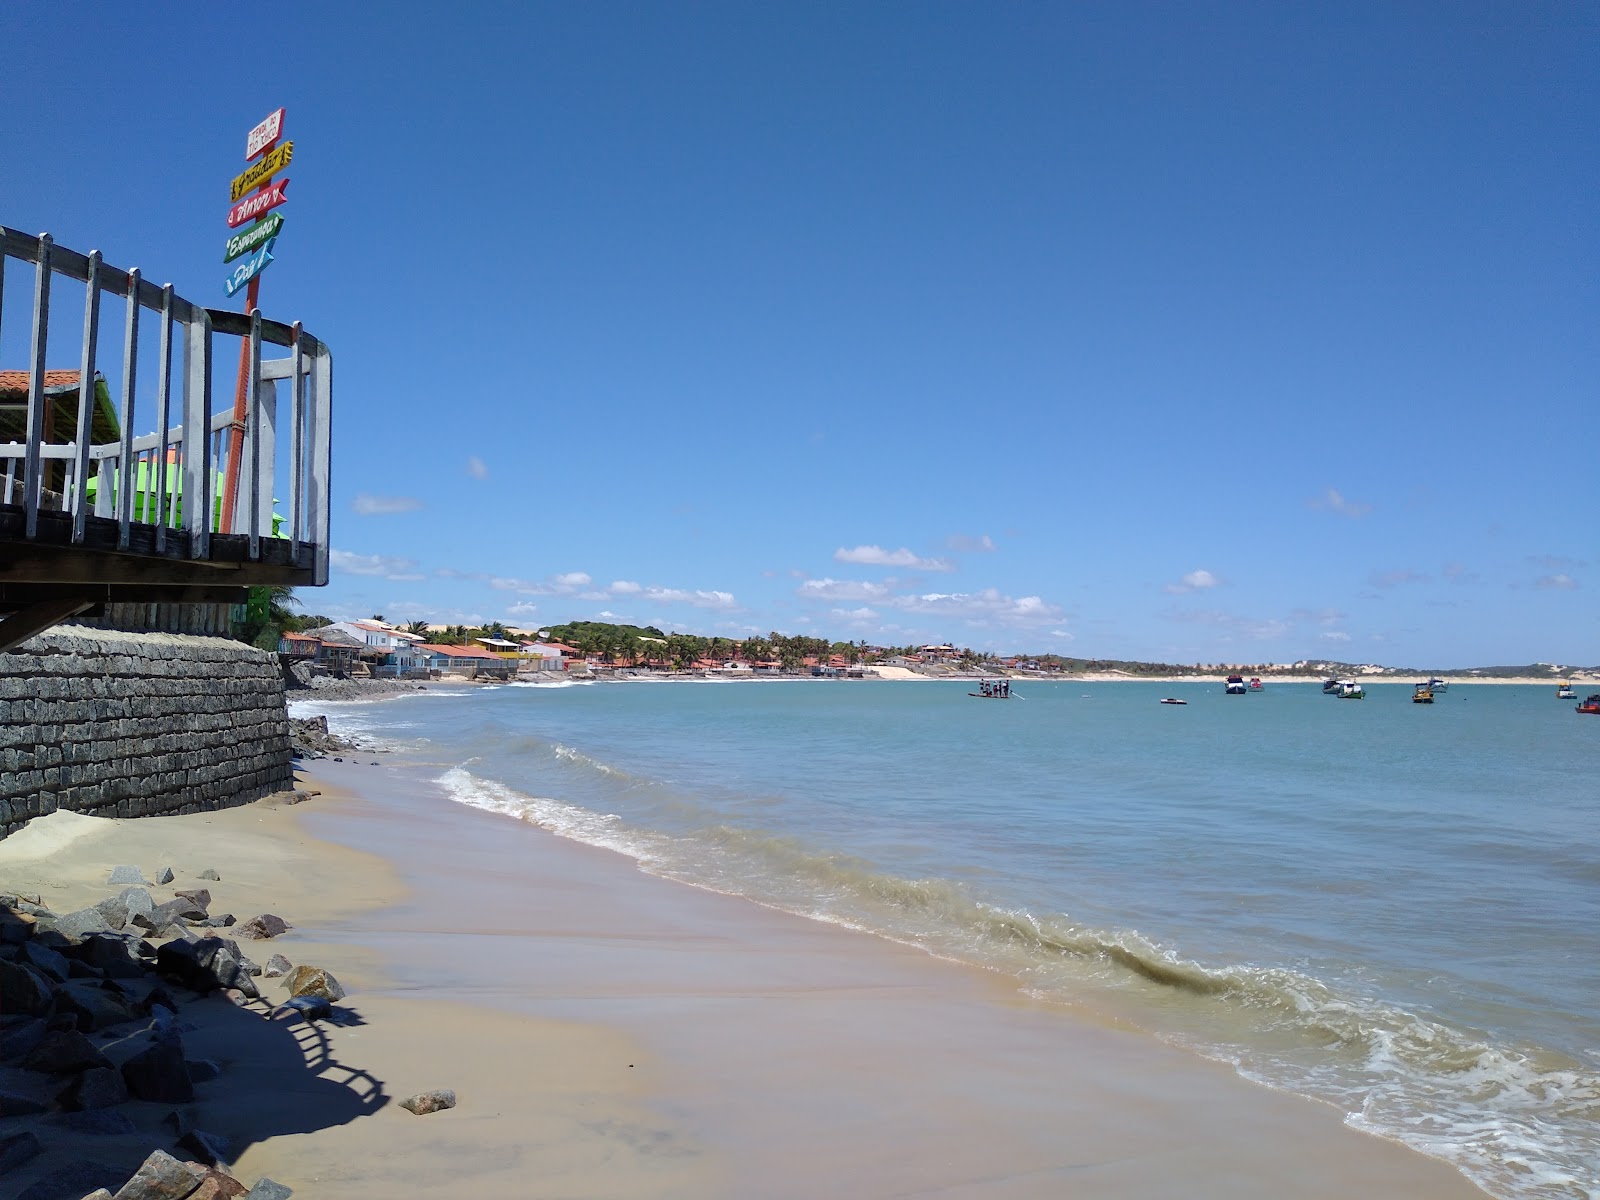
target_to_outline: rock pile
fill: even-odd
[[[326,715],[307,718],[290,718],[289,723],[292,750],[296,757],[304,759],[322,758],[331,753],[343,753],[360,749],[358,743],[328,732]]]
[[[108,875],[112,884],[130,883],[96,905],[67,913],[53,912],[37,894],[0,894],[0,1117],[51,1116],[37,1129],[0,1137],[0,1176],[8,1176],[48,1149],[75,1146],[83,1134],[134,1134],[138,1128],[120,1105],[140,1101],[175,1106],[165,1121],[172,1141],[148,1157],[133,1176],[82,1158],[41,1177],[17,1196],[47,1198],[88,1194],[119,1200],[205,1200],[242,1196],[255,1200],[289,1196],[289,1189],[264,1178],[251,1189],[227,1173],[228,1142],[217,1134],[194,1127],[188,1106],[196,1102],[196,1087],[224,1073],[217,1063],[187,1056],[182,1035],[195,1027],[179,1023],[180,997],[220,992],[241,1005],[261,996],[256,980],[265,973],[233,940],[216,931],[234,923],[232,914],[211,914],[212,895],[207,888],[178,888],[166,899],[153,895],[138,868],[119,866]],[[270,975],[284,976],[291,998],[282,1011],[303,1021],[327,1017],[346,992],[328,971],[272,955]],[[283,918],[264,912],[237,926],[239,935],[257,940],[276,938],[292,928]],[[51,1130],[59,1127],[73,1140],[50,1147]]]

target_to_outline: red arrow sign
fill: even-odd
[[[270,188],[247,197],[236,204],[228,211],[227,224],[231,229],[254,220],[269,211],[286,202],[285,190],[290,182],[288,177],[275,182]]]

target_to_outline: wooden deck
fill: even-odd
[[[0,327],[15,328],[17,296],[33,296],[31,339],[26,363],[0,363],[0,565],[0,639],[0,652],[56,620],[109,603],[233,603],[253,585],[321,586],[328,581],[332,369],[327,345],[294,324],[195,305],[140,275],[54,244],[48,235],[33,236],[0,226],[0,303]],[[48,363],[51,335],[52,291],[61,278],[85,285],[68,289],[74,306],[84,305],[77,363]],[[103,306],[121,311],[121,337],[100,327]],[[235,358],[244,383],[235,396]]]

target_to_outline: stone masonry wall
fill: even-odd
[[[92,815],[127,817],[207,811],[243,804],[292,785],[291,749],[282,678],[274,655],[222,638],[59,627],[0,655],[0,838],[22,827],[28,819],[62,808]]]

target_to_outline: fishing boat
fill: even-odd
[[[1412,702],[1419,704],[1434,704],[1434,694],[1429,684],[1425,683],[1415,684]]]
[[[1340,680],[1334,679],[1328,679],[1322,682],[1321,690],[1323,695],[1334,695],[1338,693]]]
[[[1575,711],[1581,714],[1600,715],[1600,694],[1590,695],[1585,701],[1575,707]]]
[[[1260,678],[1256,677],[1252,677],[1248,686],[1248,690],[1252,692],[1257,692],[1264,691],[1264,686]]]
[[[1234,674],[1227,677],[1225,687],[1226,694],[1233,695],[1241,695],[1246,694],[1246,685],[1241,675]]]
[[[1160,700],[1160,703],[1164,705],[1186,705],[1188,701],[1177,698],[1168,697]]]
[[[1568,700],[1576,698],[1576,694],[1570,682],[1571,681],[1562,681],[1558,686],[1556,697],[1559,700]]]
[[[1009,680],[991,683],[986,681],[980,683],[980,691],[967,693],[969,697],[991,699],[1011,699]]]
[[[1362,686],[1358,681],[1348,680],[1340,680],[1339,689],[1336,694],[1338,698],[1347,699],[1363,699],[1365,694]]]
[[[1428,683],[1428,687],[1430,691],[1436,694],[1441,694],[1447,692],[1448,688],[1448,682],[1442,678],[1434,677],[1429,679]]]

